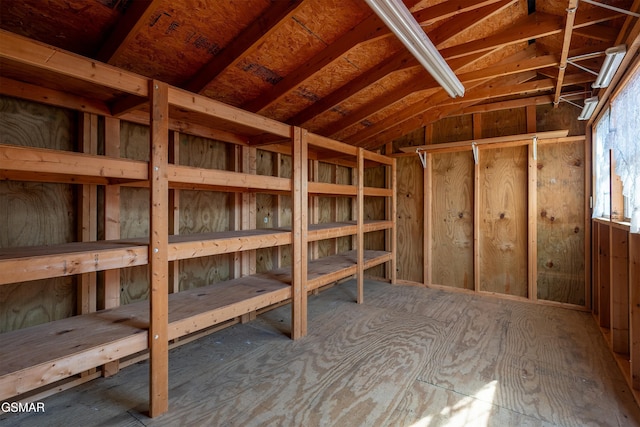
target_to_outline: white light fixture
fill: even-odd
[[[587,98],[584,102],[584,106],[581,113],[578,117],[578,120],[588,120],[592,115],[599,101],[597,96],[592,96],[594,97]]]
[[[592,86],[594,88],[604,88],[608,86],[619,67],[626,53],[626,45],[620,45],[609,48],[605,51],[606,58],[595,82]]]
[[[424,31],[403,3],[399,0],[365,0],[369,6],[434,78],[445,90],[452,97],[463,96],[465,90],[462,84],[427,36]]]

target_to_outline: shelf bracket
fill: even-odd
[[[474,158],[474,163],[477,165],[479,163],[478,146],[476,142],[474,140],[471,145]]]
[[[420,149],[421,148],[416,148],[416,152],[419,157],[420,160],[424,170],[425,168],[426,170],[426,160],[427,152]]]

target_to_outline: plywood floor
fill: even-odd
[[[468,426],[640,426],[640,414],[591,316],[587,313],[455,293],[372,282],[366,282],[365,305],[355,305],[355,286],[351,281],[309,298],[310,336],[295,342],[287,338],[289,306],[265,314],[249,324],[237,325],[171,351],[170,366],[170,412],[153,420],[147,417],[147,365],[146,361],[125,369],[113,378],[100,379],[44,400],[46,413],[34,415],[0,415],[0,425],[25,426],[144,426]]]

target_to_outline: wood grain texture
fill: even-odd
[[[472,115],[466,115],[464,116],[450,117],[438,121],[433,124],[433,129],[431,135],[431,141],[427,140],[426,143],[431,143],[436,144],[441,143],[470,140],[474,137],[473,130]],[[421,142],[419,146],[425,142]]]
[[[431,172],[433,181],[432,208],[432,236],[428,236],[432,241],[432,257],[431,261],[432,279],[434,284],[470,289],[474,289],[473,276],[473,173],[474,167],[473,158],[466,153],[441,153],[433,155],[433,168]]]
[[[480,151],[481,194],[480,207],[480,290],[526,297],[527,291],[527,147],[515,147],[499,149],[485,150]]]
[[[73,185],[1,181],[0,186],[0,224],[0,248],[66,243],[76,241],[76,229],[75,194]],[[71,111],[0,96],[0,136],[3,144],[56,149],[72,151],[76,144],[77,116]],[[71,316],[76,313],[76,293],[73,276],[2,286],[0,290],[0,332],[5,332]]]
[[[537,242],[538,298],[541,299],[580,305],[585,305],[585,279],[584,250],[585,244],[584,213],[584,145],[581,141],[575,143],[547,144],[538,146],[537,177]]]
[[[121,238],[149,237],[149,189],[139,188],[121,187],[120,199]],[[121,157],[143,161],[149,161],[149,131],[148,127],[135,124],[129,122],[121,121],[121,136],[120,153]],[[141,266],[121,270],[121,305],[148,299],[149,293],[149,275],[147,266]]]
[[[482,116],[482,134],[479,138],[488,138],[509,135],[515,135],[527,133],[526,112],[525,108],[513,108],[509,109],[483,113]]]
[[[253,322],[234,326],[170,351],[170,411],[160,419],[146,417],[147,363],[139,363],[110,378],[94,381],[46,399],[47,414],[1,414],[0,422],[25,426],[54,425],[72,419],[79,424],[140,425],[240,425],[459,426],[465,425],[508,426],[640,426],[640,414],[590,314],[564,309],[416,287],[395,286],[367,280],[367,304],[355,305],[356,281],[349,281],[309,299],[310,334],[303,340],[291,341],[285,336],[292,312],[287,305],[261,315]]]
[[[416,155],[415,157],[397,158],[397,216],[396,220],[397,234],[397,259],[398,279],[423,283],[423,250],[422,239],[416,240],[416,236],[423,236],[423,172],[422,166]]]
[[[381,197],[368,197],[364,196],[364,220],[381,220],[385,219],[385,198]],[[386,184],[385,167],[383,166],[366,168],[364,172],[364,183],[365,187],[384,188]],[[371,250],[385,250],[385,232],[371,232],[364,235],[364,248]],[[385,266],[381,265],[366,271],[366,274],[375,277],[384,277]]]

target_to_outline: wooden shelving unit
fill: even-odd
[[[308,292],[354,274],[358,276],[358,302],[362,302],[364,270],[388,262],[388,279],[395,283],[395,160],[331,140],[206,98],[8,33],[0,32],[0,66],[3,70],[2,93],[102,116],[110,120],[126,120],[150,126],[149,161],[137,161],[102,155],[0,144],[0,180],[65,183],[81,186],[132,186],[149,188],[149,237],[69,242],[57,245],[0,249],[0,285],[103,271],[108,273],[135,266],[149,266],[149,300],[108,308],[1,334],[3,344],[0,354],[0,400],[10,399],[79,374],[97,376],[90,370],[148,350],[150,361],[150,416],[157,416],[168,409],[168,342],[287,300],[292,302],[291,338],[301,338],[307,334],[306,306]],[[238,193],[261,193],[291,196],[292,226],[258,230],[254,225],[238,224],[235,230],[198,234],[169,234],[171,206],[169,192],[187,189]],[[184,166],[170,162],[170,129],[244,146],[252,139],[268,135],[278,137],[278,149],[288,151],[293,161],[291,178],[258,175],[253,171],[230,171]],[[200,288],[169,293],[169,268],[173,261],[283,246],[292,245],[291,265],[261,274],[245,275]],[[353,198],[354,217],[348,222],[310,224],[308,218],[308,195],[327,195]],[[343,163],[346,155],[356,177],[352,185],[326,184],[307,179],[310,157]],[[308,242],[355,235],[355,246],[348,252],[317,259],[308,256]],[[364,221],[363,202],[365,197],[383,197],[386,201],[386,220]],[[364,169],[369,165],[384,166],[387,175],[385,188],[364,187]],[[387,235],[385,250],[365,250],[363,234],[383,230]],[[46,88],[42,81],[55,82]],[[44,74],[51,78],[44,80],[37,77]],[[117,294],[118,288],[106,291]]]
[[[640,403],[640,312],[638,308],[640,304],[640,235],[629,231],[629,224],[603,219],[594,219],[592,223],[593,229],[592,237],[593,251],[593,313],[623,375],[634,395],[636,402]]]

